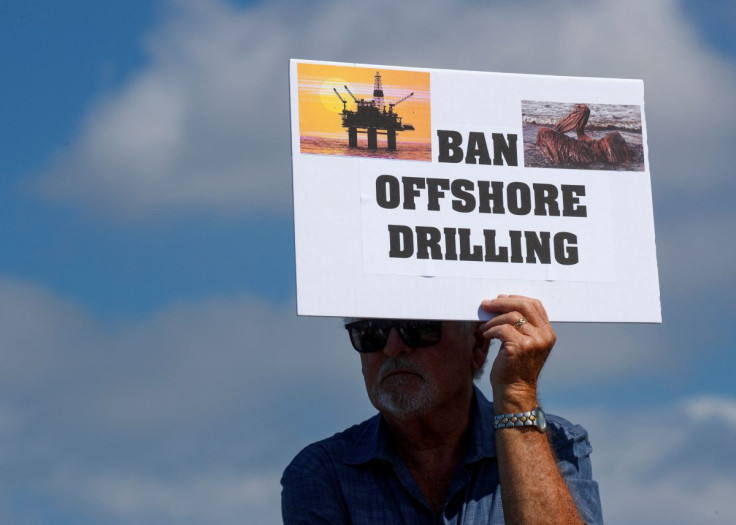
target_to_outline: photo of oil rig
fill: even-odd
[[[358,148],[358,133],[367,133],[367,146],[369,150],[378,150],[377,134],[387,135],[387,150],[396,151],[396,138],[397,132],[415,129],[413,125],[403,123],[402,118],[393,109],[412,96],[414,92],[393,103],[385,104],[380,71],[375,71],[373,97],[371,100],[357,99],[347,85],[343,86],[356,105],[355,110],[351,110],[347,108],[348,103],[333,86],[333,90],[343,104],[343,109],[340,114],[342,119],[342,126],[348,129],[348,147],[353,148]]]

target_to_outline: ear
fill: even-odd
[[[474,340],[472,364],[474,372],[483,367],[486,361],[489,352],[490,340],[483,336],[483,334],[480,329],[480,323],[478,323],[473,333]]]

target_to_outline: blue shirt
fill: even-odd
[[[435,515],[428,505],[403,460],[390,446],[386,426],[380,414],[331,437],[308,446],[300,452],[286,469],[282,478],[282,515],[285,524],[471,524],[504,524],[493,425],[494,407],[476,387],[471,410],[469,439],[464,456],[455,471],[441,515]],[[602,524],[602,515],[597,482],[593,481],[589,455],[592,449],[584,429],[561,418],[549,415],[547,419],[549,437],[562,475],[584,521],[590,524]]]

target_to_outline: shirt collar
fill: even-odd
[[[474,386],[474,395],[471,402],[470,415],[470,438],[463,462],[467,464],[472,463],[484,458],[492,458],[496,456],[495,441],[493,426],[494,411],[492,403],[488,401],[478,388]],[[393,463],[397,456],[395,452],[389,446],[388,431],[382,416],[379,414],[365,422],[358,436],[352,449],[345,456],[344,463],[354,465],[364,464],[373,460],[384,461]]]

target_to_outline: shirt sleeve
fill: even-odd
[[[602,525],[603,521],[598,483],[593,480],[590,456],[592,448],[588,439],[588,432],[581,425],[573,425],[564,419],[551,415],[549,423],[550,440],[556,457],[559,469],[574,500],[581,517],[586,524],[595,525]]]
[[[339,484],[330,467],[331,461],[326,455],[321,453],[319,447],[313,445],[303,450],[285,470],[281,480],[282,490],[282,517],[285,525],[310,525],[314,524],[327,525],[341,525],[347,523],[346,513],[340,491]]]

